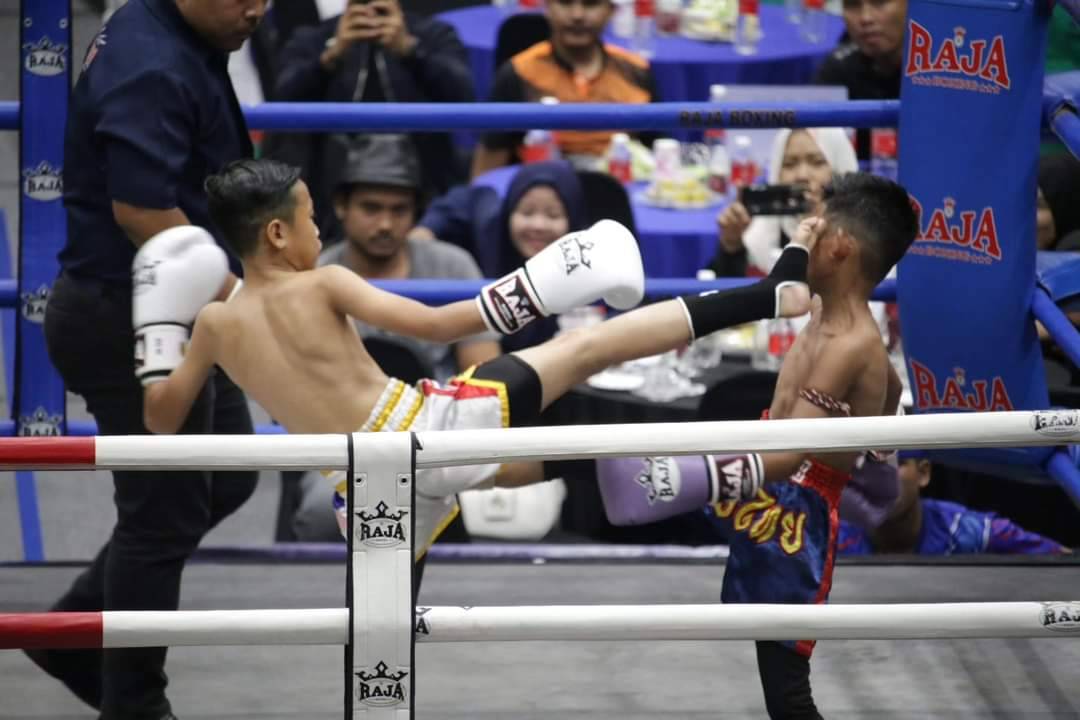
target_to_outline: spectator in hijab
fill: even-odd
[[[586,223],[585,205],[581,183],[572,167],[563,161],[524,165],[517,172],[501,201],[496,190],[486,186],[471,186],[457,189],[432,203],[418,225],[424,229],[419,233],[467,248],[473,253],[486,277],[499,277],[521,264],[567,232],[583,229]],[[502,338],[502,350],[507,352],[541,343],[553,336],[558,328],[555,317],[551,317],[532,323],[521,332]]]
[[[858,163],[850,140],[846,132],[840,128],[779,130],[773,142],[767,179],[769,184],[786,184],[800,186],[805,189],[810,205],[807,216],[819,211],[825,189],[831,182],[834,175],[858,171]],[[734,201],[718,215],[719,237],[718,253],[708,267],[720,277],[741,277],[752,269],[765,273],[769,271],[783,248],[787,245],[803,216],[768,216],[752,217],[742,202]]]

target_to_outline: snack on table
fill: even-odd
[[[682,22],[682,34],[689,38],[710,41],[732,41],[738,16],[737,0],[692,0],[683,13]]]
[[[709,205],[714,199],[713,195],[703,183],[698,178],[685,176],[674,179],[662,179],[653,182],[645,191],[645,198],[654,205],[682,208],[687,207],[703,207]]]

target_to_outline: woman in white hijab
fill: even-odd
[[[858,171],[858,162],[849,135],[841,128],[779,129],[773,142],[767,179],[769,184],[803,185],[812,204],[809,215],[819,211],[824,188],[831,183],[833,175]],[[720,233],[719,252],[709,267],[719,276],[743,276],[750,267],[767,273],[794,232],[801,218],[797,216],[760,216],[752,218],[745,207],[737,199],[721,212],[718,219]]]

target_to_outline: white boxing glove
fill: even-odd
[[[144,386],[163,380],[180,364],[193,322],[199,311],[219,293],[229,272],[227,256],[205,229],[193,226],[177,226],[158,233],[141,246],[133,261],[133,323],[135,331],[135,373]]]
[[[632,308],[642,301],[644,290],[644,272],[637,241],[626,227],[612,220],[601,220],[586,230],[565,235],[528,260],[523,267],[484,287],[477,299],[483,320],[491,330],[505,334],[514,333],[538,317],[561,313],[602,299],[613,308],[623,310]]]

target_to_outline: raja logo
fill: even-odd
[[[981,412],[986,411],[1013,411],[1014,407],[1009,396],[1003,380],[999,375],[989,380],[972,380],[969,387],[966,372],[963,368],[954,368],[952,377],[947,378],[941,386],[932,370],[912,358],[910,362],[916,407],[920,410],[961,410]]]
[[[23,65],[26,70],[35,75],[47,77],[59,75],[64,72],[66,67],[65,54],[68,46],[60,43],[54,43],[48,36],[42,36],[36,43],[23,45],[24,57]]]
[[[389,666],[381,660],[374,668],[374,672],[370,673],[362,670],[355,673],[356,683],[354,692],[356,700],[367,706],[377,708],[390,708],[405,703],[408,696],[408,689],[405,680],[409,673],[406,669],[391,672]]]
[[[916,84],[934,86],[996,94],[1011,87],[1003,37],[997,34],[989,41],[981,39],[966,41],[967,30],[961,26],[955,27],[953,37],[946,39],[935,48],[933,33],[912,19],[909,23],[906,74]],[[941,77],[949,75],[962,75],[969,79],[954,77]]]
[[[635,478],[636,482],[645,489],[648,503],[651,507],[658,500],[664,502],[672,502],[678,497],[681,486],[681,471],[674,457],[645,457],[642,469]]]
[[[28,167],[23,170],[24,183],[23,188],[25,194],[32,199],[43,202],[49,202],[61,198],[63,193],[62,171],[61,167],[54,167],[47,161],[42,161],[36,166]]]
[[[927,214],[918,200],[911,196],[911,203],[919,220],[919,233],[911,249],[913,253],[988,265],[1003,258],[993,208],[988,206],[975,210],[962,210],[958,212],[956,200],[951,197],[945,197],[940,205]],[[925,244],[945,244],[948,248],[929,248]]]

